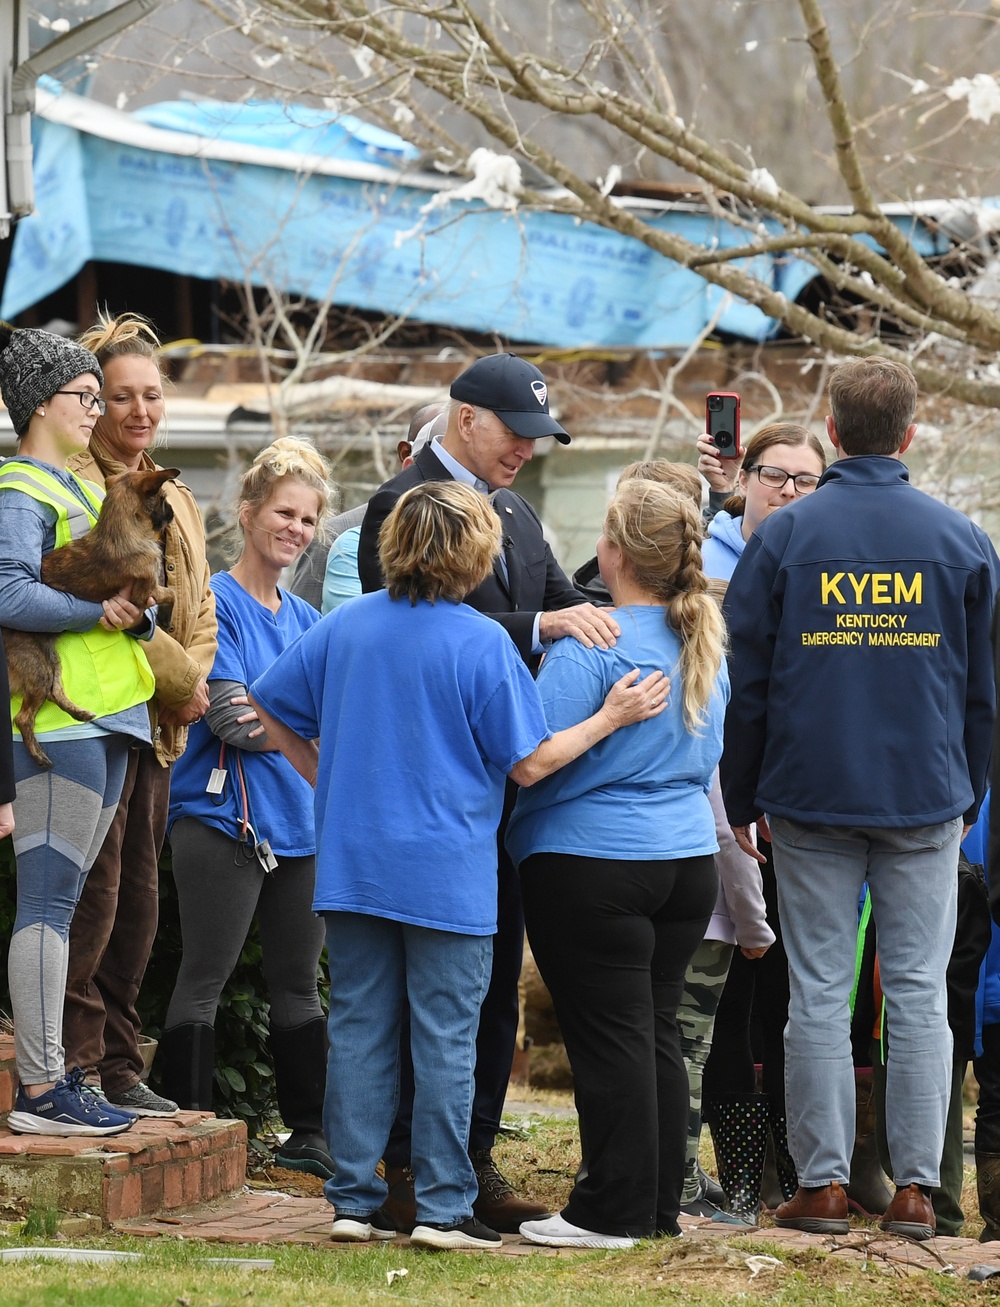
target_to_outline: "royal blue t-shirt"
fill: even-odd
[[[729,694],[728,673],[724,659],[699,732],[688,732],[683,719],[679,637],[667,626],[662,606],[629,606],[613,610],[622,632],[614,649],[586,648],[574,639],[561,639],[547,655],[537,682],[550,729],[555,732],[585,719],[598,710],[615,681],[637,666],[643,676],[658,669],[672,677],[668,707],[657,717],[622,728],[559,771],[520,792],[507,830],[506,845],[516,865],[537,851],[554,852],[589,857],[630,860],[674,859],[718,852],[715,825],[707,795],[721,753],[724,711]]]
[[[463,603],[392,600],[384,590],[350,600],[325,617],[251,686],[255,700],[304,739],[320,738],[316,799],[317,857],[315,910],[363,913],[435,929],[475,935],[494,934],[497,914],[496,841],[507,772],[549,735],[536,686],[503,627]]]
[[[209,795],[205,790],[213,769],[218,766],[221,742],[203,719],[191,726],[186,751],[175,763],[171,779],[169,825],[181,817],[195,818],[237,839],[242,815],[242,802],[236,772],[236,755],[242,762],[251,812],[251,822],[258,840],[268,839],[276,856],[296,857],[315,853],[312,788],[277,751],[255,752],[226,746],[224,766],[228,773],[223,795]],[[275,614],[251,596],[228,572],[214,574],[209,582],[217,600],[218,647],[209,680],[230,680],[249,686],[289,646],[321,619],[311,604],[280,588],[281,606]]]

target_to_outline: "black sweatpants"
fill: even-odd
[[[775,933],[775,942],[762,958],[749,960],[736,949],[716,1015],[712,1046],[704,1071],[702,1090],[704,1099],[734,1096],[749,1097],[756,1092],[755,1061],[762,1063],[762,1088],[777,1114],[784,1114],[784,1029],[787,1022],[789,998],[788,964],[782,939],[773,862],[770,843],[758,837],[758,846],[768,859],[761,869],[767,923]]]
[[[703,936],[716,901],[717,875],[713,856],[659,861],[606,860],[540,852],[520,866],[527,933],[535,960],[552,997],[573,1072],[580,1127],[582,1165],[563,1215],[570,1223],[595,1232],[636,1237],[675,1232],[684,1175],[689,1092],[676,1021],[687,966]]]

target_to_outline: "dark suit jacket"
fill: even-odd
[[[501,623],[507,629],[525,662],[531,667],[538,661],[531,653],[534,618],[538,612],[573,606],[583,601],[553,557],[544,539],[539,518],[526,501],[512,490],[498,490],[493,502],[502,523],[507,574],[506,581],[498,558],[490,576],[464,600],[471,606]],[[364,593],[383,588],[384,582],[378,560],[378,535],[384,521],[403,492],[425,481],[454,479],[428,445],[417,456],[415,462],[385,483],[369,502],[361,533],[357,563]]]

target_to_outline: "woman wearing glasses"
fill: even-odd
[[[31,758],[18,735],[14,739],[17,905],[8,961],[19,1091],[7,1124],[16,1132],[59,1135],[113,1135],[130,1128],[135,1115],[112,1107],[84,1084],[79,1068],[67,1074],[61,1034],[70,927],[85,877],[106,835],[121,794],[129,746],[151,743],[147,704],[155,682],[140,642],[152,635],[155,622],[132,603],[128,588],[99,605],[44,586],[39,577],[44,554],[87,533],[97,521],[104,491],[66,469],[68,458],[85,450],[105,403],[98,395],[104,379],[97,358],[83,347],[48,332],[0,326],[0,391],[19,441],[17,454],[0,468],[0,624],[17,629],[63,633],[56,645],[64,684],[71,699],[94,714],[93,721],[81,724],[47,701],[37,715],[37,733],[52,761],[51,769],[42,769]]]
[[[688,973],[686,1003],[692,1000],[701,1028],[696,1056],[704,1065],[702,1109],[712,1133],[719,1173],[732,1215],[747,1223],[756,1225],[767,1136],[771,1133],[782,1190],[790,1198],[798,1183],[786,1143],[783,1038],[788,1002],[787,959],[782,945],[770,844],[758,833],[759,847],[768,860],[760,869],[767,924],[776,940],[770,947],[746,947],[744,940],[713,923]],[[728,581],[752,533],[768,515],[815,489],[827,465],[822,442],[808,428],[792,423],[772,423],[760,429],[747,443],[735,490],[710,525],[702,553],[706,575]],[[707,435],[698,439],[699,469],[714,491],[732,490],[732,474]],[[711,795],[723,857],[751,862],[734,844],[716,784]],[[691,1214],[707,1214],[703,1193],[694,1191],[697,1172],[689,1163],[683,1208]],[[759,1017],[763,1093],[758,1096],[750,1032],[752,1006]],[[756,868],[747,866],[745,876],[757,880]]]
[[[737,482],[737,493],[729,498],[709,526],[703,556],[707,575],[729,581],[749,537],[765,518],[797,497],[814,490],[826,466],[825,454],[819,438],[805,427],[790,423],[775,423],[761,428],[747,443]],[[713,489],[726,490],[731,487],[730,477],[709,438],[699,439],[699,468]]]

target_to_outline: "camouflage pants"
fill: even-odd
[[[682,1203],[694,1202],[698,1192],[697,1163],[701,1125],[703,1072],[711,1047],[715,1017],[725,984],[734,950],[734,945],[713,940],[704,940],[696,950],[685,976],[685,989],[677,1014],[681,1048],[689,1078],[690,1102],[685,1180]]]

